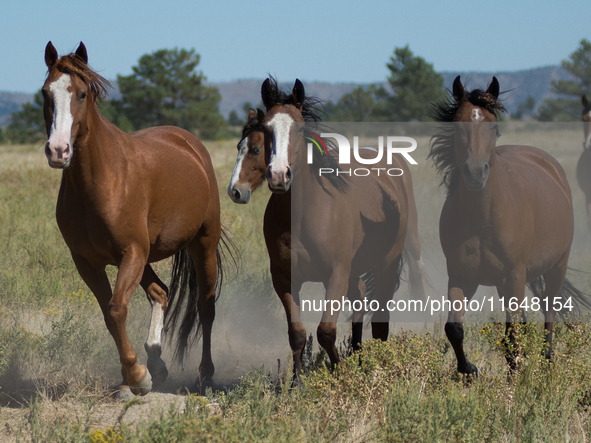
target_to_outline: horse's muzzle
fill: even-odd
[[[484,161],[476,161],[472,162],[466,162],[463,166],[462,171],[464,182],[467,189],[473,191],[479,191],[485,188],[490,171],[490,165]]]

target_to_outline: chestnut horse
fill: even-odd
[[[520,307],[524,298],[526,283],[549,303],[549,309],[544,313],[547,349],[546,357],[550,359],[553,326],[557,297],[577,296],[583,296],[565,280],[574,227],[570,188],[563,169],[553,157],[540,149],[528,146],[495,146],[498,135],[497,113],[505,110],[498,100],[499,84],[495,76],[486,91],[476,90],[466,92],[458,75],[453,84],[453,101],[436,104],[435,119],[444,124],[433,138],[429,156],[443,175],[448,194],[440,216],[440,241],[446,258],[448,277],[448,295],[450,302],[460,301],[461,309],[450,310],[445,328],[446,334],[456,354],[459,373],[477,374],[478,370],[466,357],[463,347],[463,332],[464,300],[470,300],[479,285],[496,286],[499,296],[505,298],[505,307],[513,297]],[[509,340],[514,341],[512,324],[524,311],[506,311],[506,328]],[[507,354],[507,360],[511,368],[515,367],[514,356]],[[545,285],[542,295],[539,289]]]
[[[270,259],[273,284],[287,315],[289,343],[293,353],[295,376],[301,372],[303,351],[306,341],[306,332],[301,320],[299,290],[305,281],[322,282],[326,289],[326,301],[339,300],[346,296],[351,300],[359,300],[365,293],[365,284],[359,277],[368,272],[373,273],[375,297],[383,307],[398,287],[402,256],[410,212],[416,213],[412,188],[407,178],[408,168],[403,159],[395,159],[394,166],[404,170],[404,177],[374,176],[351,187],[345,180],[314,176],[310,168],[299,166],[306,151],[303,134],[296,131],[294,123],[317,120],[312,103],[305,95],[303,84],[297,79],[291,95],[281,92],[274,81],[267,79],[262,85],[262,98],[268,113],[251,113],[241,141],[238,146],[239,153],[228,193],[235,202],[247,203],[252,190],[263,181],[263,162],[268,165],[265,174],[272,192],[264,215],[264,235]],[[325,310],[317,330],[318,342],[327,352],[333,366],[339,362],[339,356],[335,346],[337,313]],[[372,330],[374,338],[388,339],[388,310],[373,313]],[[360,346],[363,323],[354,315],[352,341],[354,350]],[[289,186],[293,176],[302,189],[295,193]],[[335,155],[331,153],[324,160],[336,163]],[[245,182],[243,174],[251,174]]]
[[[128,135],[101,116],[96,102],[104,95],[109,84],[89,68],[86,47],[81,43],[75,53],[60,57],[50,41],[44,51],[48,74],[43,87],[45,124],[48,136],[45,152],[50,166],[63,170],[56,211],[58,225],[79,273],[98,301],[107,327],[117,346],[122,366],[123,388],[128,385],[134,394],[145,394],[151,390],[153,384],[161,383],[167,378],[167,369],[161,357],[162,333],[165,325],[173,330],[185,298],[185,288],[190,287],[187,304],[178,335],[177,356],[183,358],[193,332],[203,331],[203,349],[199,378],[210,384],[214,371],[211,355],[211,330],[215,313],[216,283],[221,272],[218,245],[221,234],[218,188],[209,154],[201,142],[189,132],[175,127],[154,127]],[[152,307],[151,321],[145,346],[148,356],[147,367],[140,364],[127,336],[126,321],[129,301],[138,284],[143,288]],[[170,292],[148,264],[175,255]],[[113,292],[105,271],[106,264],[119,267]]]
[[[582,112],[582,118],[584,125],[584,135],[583,152],[581,155],[577,164],[577,180],[586,198],[587,214],[587,222],[588,228],[591,232],[591,104],[585,95],[582,98],[583,111]]]

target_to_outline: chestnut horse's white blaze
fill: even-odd
[[[280,112],[264,125],[272,132],[272,139],[271,152],[267,174],[267,178],[270,187],[285,187],[286,191],[289,187],[290,175],[290,161],[289,156],[290,132],[291,124],[295,121],[288,115]]]
[[[63,74],[48,86],[53,96],[54,107],[53,112],[53,121],[51,125],[50,135],[46,147],[46,156],[51,167],[62,167],[69,163],[72,143],[71,138],[73,119],[71,108],[72,93],[69,89],[72,84],[71,79],[69,74]]]
[[[228,194],[232,199],[232,192],[234,187],[237,183],[239,179],[242,168],[243,161],[248,151],[248,136],[241,141],[239,145],[239,149],[236,162],[233,170],[230,182],[228,189]]]

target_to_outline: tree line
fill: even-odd
[[[226,121],[219,112],[220,94],[217,88],[205,84],[206,78],[198,68],[200,57],[193,49],[160,49],[141,57],[129,76],[117,75],[117,83],[122,97],[103,101],[100,105],[102,114],[124,131],[129,132],[153,126],[164,125],[179,126],[195,133],[203,139],[216,139],[233,137],[239,134],[233,127],[244,125],[244,120],[233,110]],[[386,65],[389,71],[386,87],[375,84],[357,87],[334,103],[330,101],[323,105],[328,121],[358,122],[377,121],[430,121],[431,103],[444,95],[443,77],[423,58],[414,54],[408,46],[396,48]],[[584,38],[577,49],[561,65],[570,74],[571,80],[552,80],[552,92],[558,97],[545,100],[534,113],[536,102],[531,96],[522,102],[511,118],[520,119],[527,116],[540,121],[578,121],[580,116],[582,95],[591,94],[591,43]],[[25,143],[38,142],[46,137],[42,110],[43,100],[40,91],[35,94],[33,102],[24,104],[19,111],[14,112],[6,129],[0,128],[0,142]],[[251,103],[245,103],[241,112],[246,116]]]

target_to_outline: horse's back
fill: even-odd
[[[165,155],[170,155],[170,150],[192,155],[196,154],[202,163],[212,169],[212,163],[208,151],[200,140],[190,132],[178,127],[172,126],[158,126],[140,130],[130,134],[130,137],[146,146],[153,146]]]

